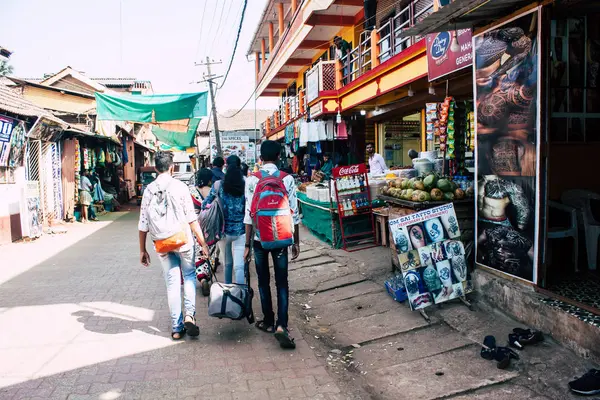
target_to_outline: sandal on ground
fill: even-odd
[[[189,315],[185,317],[184,327],[189,337],[195,337],[199,335],[199,329],[197,325],[196,326],[196,321],[194,317]]]
[[[538,343],[544,341],[544,336],[542,332],[535,330],[518,328],[514,328],[513,333],[518,336],[518,340],[521,345],[526,345]]]
[[[494,336],[489,335],[484,338],[483,345],[484,345],[481,349],[480,354],[482,358],[489,360],[493,360],[495,355],[496,344],[496,340]]]
[[[176,332],[172,332],[171,334],[172,340],[177,341],[182,339],[186,333],[186,331],[184,328],[182,331]]]
[[[264,332],[272,334],[275,332],[275,328],[274,325],[268,325],[264,320],[260,320],[256,322],[255,327]]]
[[[288,332],[285,328],[281,331],[277,330],[274,334],[275,338],[277,339],[279,343],[281,348],[288,349],[295,349],[296,345],[293,338],[290,337]]]

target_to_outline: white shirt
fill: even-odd
[[[293,225],[299,224],[300,220],[298,210],[298,206],[295,181],[292,175],[288,175],[283,178],[283,182],[288,194],[288,199],[292,213],[293,221]],[[259,180],[256,176],[252,175],[246,179],[245,190],[245,196],[246,200],[245,211],[244,224],[248,225],[252,225],[252,219],[250,215],[251,206],[255,188]],[[259,171],[266,171],[269,175],[273,175],[279,169],[273,164],[269,163],[263,165]],[[258,240],[258,235],[256,231],[254,240]]]
[[[187,243],[178,250],[184,252],[192,249],[194,242],[191,229],[189,224],[197,220],[190,192],[187,186],[182,182],[174,178],[167,173],[162,173],[151,183],[148,186],[144,191],[142,199],[138,226],[138,230],[144,232],[149,232],[148,215],[148,208],[152,195],[151,193],[156,191],[160,187],[164,188],[168,186],[168,192],[173,197],[179,218],[183,218],[185,220],[180,222],[185,226],[185,230],[187,238]]]
[[[369,161],[370,173],[373,174],[383,174],[387,167],[383,158],[380,154],[376,153],[373,154],[373,155],[369,157]]]
[[[91,193],[93,186],[91,183],[91,182],[88,177],[83,175],[80,180],[80,185],[79,189],[87,191]]]

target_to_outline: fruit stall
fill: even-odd
[[[449,203],[453,203],[458,222],[461,227],[461,239],[467,249],[472,249],[474,242],[474,191],[472,178],[465,176],[445,176],[437,172],[429,172],[425,176],[409,178],[396,178],[387,180],[387,185],[381,189],[377,199],[385,202],[387,206],[373,209],[374,214],[383,221],[379,225],[387,227],[386,221]],[[379,234],[381,236],[386,235],[391,249],[392,269],[400,268],[393,237],[387,232]]]

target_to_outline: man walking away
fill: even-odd
[[[213,184],[217,181],[222,179],[224,178],[223,167],[225,163],[223,158],[219,156],[217,156],[213,161],[213,166],[211,170],[213,174]]]
[[[295,183],[293,177],[280,171],[276,166],[280,156],[280,146],[276,141],[265,140],[261,146],[261,158],[264,164],[259,171],[247,178],[245,192],[246,202],[244,223],[246,227],[246,239],[244,257],[246,262],[250,262],[250,250],[252,238],[255,237],[253,246],[259,291],[264,319],[256,323],[257,328],[268,333],[274,333],[282,348],[295,349],[294,339],[289,336],[288,323],[289,290],[288,285],[288,246],[292,245],[292,260],[297,258],[300,252],[298,223],[299,219]],[[277,298],[277,322],[274,315],[270,288],[269,253],[273,259]]]
[[[146,248],[146,236],[150,233],[162,267],[167,288],[168,300],[172,322],[172,331],[171,335],[173,340],[180,340],[186,333],[190,336],[199,336],[199,330],[195,319],[196,275],[194,261],[194,243],[192,235],[192,230],[200,244],[205,255],[209,254],[207,245],[197,220],[190,194],[187,186],[182,182],[173,178],[173,154],[166,152],[158,152],[155,157],[155,166],[160,175],[145,190],[142,199],[138,229],[139,229],[140,261],[146,268],[150,263],[150,258]],[[182,314],[181,303],[181,277],[183,275],[185,319]]]

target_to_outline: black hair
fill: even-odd
[[[206,168],[202,168],[196,172],[195,177],[195,183],[197,187],[202,188],[200,187],[210,186],[213,176],[212,171]]]
[[[213,163],[212,163],[214,167],[221,168],[223,167],[225,163],[223,158],[219,156],[217,156],[213,161]]]
[[[412,149],[410,149],[409,151],[408,149],[408,154],[409,158],[413,159],[418,157],[418,152],[416,150]]]
[[[231,195],[236,197],[243,196],[245,187],[245,182],[243,178],[241,167],[241,161],[239,157],[235,155],[232,155],[227,158],[227,168],[225,176],[223,180],[223,188],[224,192]]]
[[[249,168],[248,164],[244,163],[242,163],[241,166],[242,175],[245,177],[247,176],[249,169]]]
[[[323,152],[323,157],[326,157],[331,158],[331,153],[327,152],[325,152],[324,154]]]
[[[155,158],[155,166],[157,170],[159,173],[163,173],[169,170],[169,169],[173,164],[173,154],[170,152],[160,151],[156,153]]]
[[[279,157],[281,148],[278,142],[270,140],[264,140],[261,145],[261,159],[266,162],[276,162]]]

